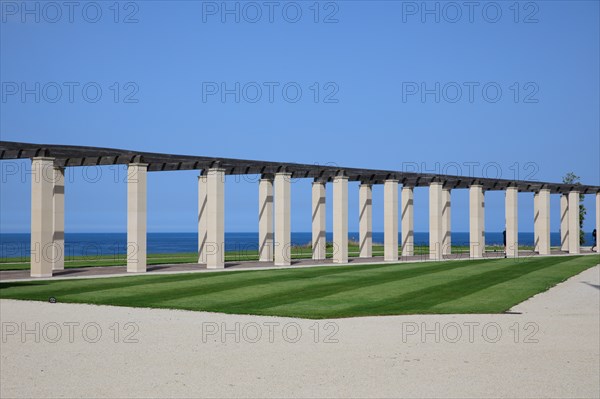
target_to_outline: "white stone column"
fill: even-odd
[[[539,213],[538,214],[538,250],[540,255],[550,255],[550,189],[543,189],[539,191],[538,206]]]
[[[569,254],[580,254],[580,216],[579,212],[580,194],[578,191],[571,191],[568,195],[568,208],[569,240]]]
[[[518,187],[507,187],[505,194],[505,214],[506,224],[505,228],[506,232],[506,256],[511,258],[518,257]]]
[[[198,264],[206,264],[206,248],[207,238],[207,216],[208,212],[207,205],[208,198],[207,193],[207,177],[204,173],[198,176]]]
[[[442,255],[451,255],[452,252],[451,247],[451,190],[448,188],[442,188],[442,219],[441,223],[442,233]]]
[[[127,223],[127,272],[136,273],[146,272],[147,264],[147,164],[139,163],[131,163],[128,165],[127,184],[127,198],[128,202]]]
[[[485,253],[484,224],[484,198],[483,187],[480,185],[476,184],[470,186],[469,193],[470,219],[470,258],[482,258]]]
[[[442,183],[438,182],[431,182],[429,186],[429,258],[432,260],[439,260],[443,259],[442,244],[443,239],[442,226]]]
[[[207,268],[212,269],[221,269],[225,267],[224,254],[225,239],[224,238],[224,197],[225,175],[225,169],[219,168],[210,168],[207,173],[207,232],[206,255]]]
[[[560,227],[561,247],[561,251],[568,252],[569,248],[569,238],[568,240],[569,235],[568,214],[568,194],[561,194],[560,199]]]
[[[596,210],[595,214],[596,220],[596,252],[600,253],[600,192],[597,192],[595,198],[596,196]]]
[[[273,254],[274,228],[273,224],[274,220],[273,187],[273,178],[262,177],[259,182],[259,237],[259,262],[273,262]]]
[[[275,175],[274,184],[275,218],[275,232],[274,255],[274,263],[278,266],[286,266],[291,265],[291,173],[286,173],[282,172]]]
[[[326,182],[316,181],[312,185],[312,260],[326,260]]]
[[[408,256],[413,256],[414,254],[414,188],[409,186],[403,186],[401,193],[401,222],[402,246],[401,251],[403,257]]]
[[[65,193],[64,176],[64,168],[55,167],[54,170],[53,206],[53,252],[52,256],[53,266],[53,270],[64,270],[65,251],[64,242],[64,197]]]
[[[384,182],[384,260],[387,261],[394,262],[398,261],[398,180],[393,179],[389,179]]]
[[[53,192],[54,188],[54,169],[53,158],[43,157],[36,157],[32,159],[32,166],[31,213],[31,232],[30,273],[31,277],[51,277],[53,270],[53,243],[54,221],[53,213],[54,211]]]
[[[360,235],[359,242],[359,258],[368,258],[372,257],[372,185],[363,183],[359,187],[359,231]]]
[[[348,263],[348,176],[335,176],[333,183],[333,263]]]
[[[539,192],[535,191],[534,194],[534,199],[533,203],[534,207],[534,252],[539,253],[539,244],[540,238],[539,233],[540,229],[539,225],[540,217],[540,199]]]

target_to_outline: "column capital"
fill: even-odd
[[[42,156],[38,156],[36,157],[32,157],[32,161],[54,161],[55,159],[54,157]]]
[[[148,164],[146,163],[136,162],[132,162],[127,164],[129,165],[127,166],[143,167],[147,168],[148,166]]]

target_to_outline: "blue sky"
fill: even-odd
[[[40,2],[2,2],[0,31],[2,96],[0,104],[0,133],[2,140],[101,146],[161,152],[405,170],[440,171],[484,176],[559,181],[566,172],[573,171],[587,184],[600,185],[599,2],[593,1],[479,2],[470,9],[461,2],[344,1],[326,2],[272,2],[272,9],[260,2],[222,2],[178,1],[98,2],[77,2],[73,9]],[[126,230],[126,188],[122,169],[70,170],[66,190],[66,232],[113,232]],[[148,230],[152,232],[196,230],[197,172],[150,173],[148,183]],[[29,161],[2,164],[0,232],[29,232],[30,181],[27,175]],[[239,180],[232,176],[226,184],[226,231],[257,231],[257,184],[254,178]],[[310,180],[302,180],[292,186],[292,231],[310,231]],[[486,193],[486,231],[502,231],[504,224],[503,192]],[[468,231],[468,191],[453,191],[453,231]],[[415,230],[428,230],[428,196],[425,188],[415,191]],[[533,231],[532,194],[520,194],[520,231]],[[358,186],[350,183],[349,230],[358,230]],[[374,230],[383,230],[383,188],[374,188]],[[592,195],[586,197],[588,212],[585,229],[593,230],[594,202]],[[552,196],[552,231],[558,231],[558,197]],[[328,227],[332,226],[329,202]]]

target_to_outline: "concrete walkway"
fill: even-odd
[[[298,259],[292,261],[292,266],[275,266],[269,262],[248,261],[226,262],[225,269],[208,269],[202,264],[171,264],[149,265],[145,274],[168,274],[202,272],[217,272],[241,270],[263,270],[308,267],[329,266],[339,266],[330,259],[323,261],[315,261],[311,259]],[[126,266],[100,266],[93,267],[69,268],[54,272],[54,276],[50,278],[31,278],[29,270],[14,270],[0,271],[0,282],[31,281],[83,278],[96,278],[141,275],[136,273],[127,273]],[[358,265],[384,263],[383,256],[375,256],[371,258],[349,258],[349,265]],[[400,257],[399,261],[392,263],[411,262],[432,262],[426,254],[407,257]],[[461,253],[444,256],[444,260],[464,260],[469,259],[469,253]],[[504,257],[503,252],[486,252],[485,258],[493,259]],[[519,251],[520,258],[540,256],[531,251]],[[554,250],[550,256],[569,256],[565,252]],[[582,250],[582,255],[595,255],[590,250]]]
[[[148,397],[313,398],[600,398],[600,267],[596,266],[518,305],[508,314],[484,315],[415,315],[324,320],[315,320],[74,304],[0,300],[0,318],[3,328],[0,356],[0,398],[78,397],[137,398]]]

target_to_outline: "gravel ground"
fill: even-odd
[[[509,315],[422,315],[323,320],[308,320],[165,310],[4,300],[0,301],[2,336],[0,355],[0,394],[1,398],[22,397],[388,397],[517,397],[521,398],[560,397],[600,398],[600,266],[596,266],[515,307]]]

